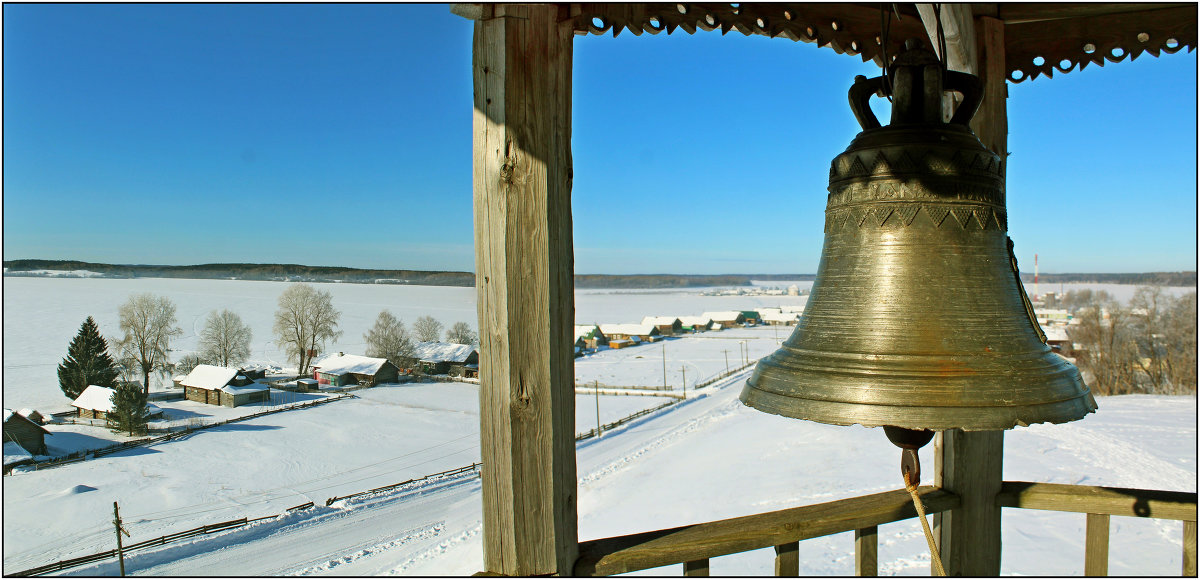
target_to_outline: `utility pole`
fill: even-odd
[[[596,409],[597,431],[597,437],[602,436],[602,430],[600,421],[599,404],[598,379],[594,383],[594,388]]]
[[[124,533],[127,537],[130,535],[127,530],[124,529],[119,514],[119,509],[117,501],[114,501],[114,523],[116,531],[117,545],[117,550],[119,559],[120,573],[123,578],[125,575],[125,568],[123,556],[123,550],[121,534]]]
[[[663,383],[664,391],[667,387],[667,379],[666,362],[665,345],[665,341],[662,346],[663,346]]]
[[[729,374],[730,370],[728,355],[728,349],[725,349],[724,351],[727,370],[726,374]]]
[[[683,397],[686,401],[686,366],[681,366],[682,379],[683,387]]]

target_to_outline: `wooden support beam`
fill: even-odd
[[[1007,507],[1083,513],[1095,513],[1122,516],[1195,521],[1197,516],[1197,493],[1159,490],[1150,490],[1011,481],[1005,481],[996,502],[1000,507]]]
[[[1109,532],[1110,516],[1106,514],[1100,514],[1088,513],[1086,521],[1085,544],[1085,555],[1084,576],[1103,577],[1108,575],[1109,543],[1110,534]]]
[[[878,529],[876,525],[865,528],[855,529],[855,575],[861,577],[878,577]]]
[[[1194,520],[1183,522],[1183,537],[1182,576],[1187,577],[1197,577],[1197,522]]]
[[[999,156],[1001,161],[1001,176],[1005,175],[1007,166],[1007,136],[1008,132],[1006,104],[1007,94],[1004,29],[1003,21],[990,17],[981,17],[976,20],[974,29],[977,33],[979,61],[977,65],[978,74],[984,82],[984,93],[980,108],[971,123],[971,128],[983,144]]]
[[[776,577],[799,577],[799,558],[798,553],[799,541],[775,546],[774,573]]]
[[[478,307],[480,338],[480,399],[484,556],[485,572],[509,575],[570,574],[577,552],[576,468],[574,446],[573,331],[573,259],[571,207],[571,109],[572,29],[561,22],[557,5],[507,5],[485,18],[488,10],[462,10],[482,18],[475,21],[473,51],[474,108],[473,177]]]
[[[934,516],[934,535],[947,576],[998,576],[1000,572],[1001,542],[1001,510],[996,500],[1002,484],[1003,431],[965,431],[954,429],[938,433],[935,439],[935,485],[960,496],[960,507]]]
[[[916,6],[929,38],[929,44],[947,64],[949,69],[977,75],[976,64],[978,62],[972,8],[969,4],[941,4],[940,19],[947,55],[941,55],[938,43],[938,21],[934,4],[919,2]]]
[[[683,563],[683,576],[707,577],[710,576],[709,565],[709,559],[700,559],[702,560],[689,561]]]

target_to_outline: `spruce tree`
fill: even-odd
[[[116,386],[118,374],[114,361],[107,351],[107,343],[101,335],[93,318],[89,316],[82,324],[78,333],[69,345],[67,355],[58,367],[58,375],[61,389],[68,398],[75,400],[90,384],[112,388]]]
[[[147,430],[147,396],[137,383],[123,382],[117,386],[112,398],[113,410],[108,416],[109,423],[115,428],[121,431],[127,431],[129,435],[144,434]]]

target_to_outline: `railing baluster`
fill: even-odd
[[[709,576],[709,559],[706,559],[691,561],[683,563],[684,572],[684,576],[700,576],[705,577]]]
[[[1183,523],[1183,540],[1182,575],[1186,577],[1197,577],[1197,522],[1185,520]]]
[[[862,577],[874,577],[878,575],[877,556],[878,545],[877,534],[877,525],[855,530],[855,575]]]
[[[775,577],[795,577],[799,576],[799,564],[798,553],[799,541],[775,546]]]
[[[1108,576],[1109,529],[1110,515],[1104,514],[1088,513],[1086,523],[1085,556],[1085,563],[1084,576]]]

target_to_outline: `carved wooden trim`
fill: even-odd
[[[1197,5],[1086,17],[1019,23],[1006,23],[1005,30],[1006,76],[1009,82],[1017,83],[1043,76],[1051,79],[1056,71],[1060,74],[1082,69],[1091,64],[1102,66],[1107,62],[1119,62],[1148,53],[1157,57],[1161,53],[1173,54],[1185,48],[1190,52],[1197,46]]]

